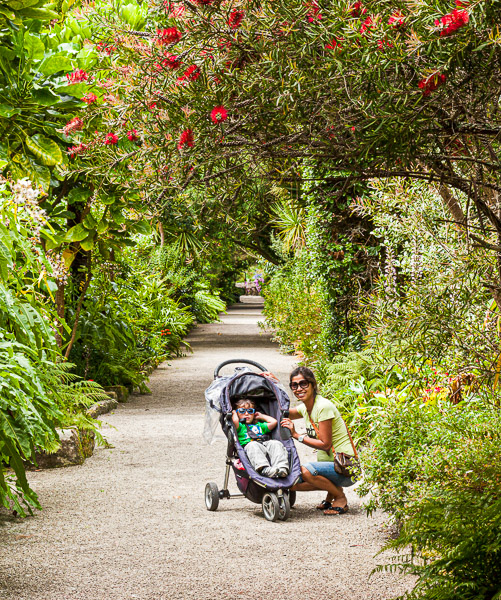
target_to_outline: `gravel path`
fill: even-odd
[[[190,599],[205,600],[251,598],[255,600],[315,600],[319,599],[358,600],[388,599],[410,587],[410,580],[387,574],[368,575],[380,559],[373,558],[385,539],[382,515],[367,518],[352,487],[348,492],[350,514],[327,518],[313,508],[322,493],[300,493],[288,522],[270,523],[263,518],[261,507],[244,499],[222,500],[218,512],[207,512],[203,498],[205,482],[213,480],[223,485],[225,443],[208,446],[201,440],[204,418],[204,388],[210,383],[215,365],[225,359],[245,357],[259,361],[284,380],[294,363],[293,357],[281,355],[267,335],[260,332],[256,324],[260,316],[259,305],[237,305],[220,322],[197,327],[188,338],[194,353],[159,367],[150,378],[151,396],[136,396],[103,419],[103,432],[114,448],[100,448],[83,466],[29,473],[30,480],[45,510],[26,520],[0,515],[0,600],[178,600]],[[308,458],[308,452],[301,446],[301,457]]]

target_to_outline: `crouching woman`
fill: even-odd
[[[290,429],[293,438],[311,448],[317,450],[317,461],[308,463],[302,466],[302,482],[295,485],[292,489],[300,491],[325,490],[327,494],[326,498],[317,508],[327,515],[341,515],[348,511],[347,499],[343,489],[352,485],[356,482],[350,477],[344,476],[335,471],[333,447],[337,453],[344,453],[352,457],[356,452],[345,424],[339,411],[334,404],[317,393],[317,382],[314,374],[308,367],[297,367],[290,375],[290,387],[301,404],[289,410],[289,418],[282,420],[281,425]],[[299,434],[295,429],[293,419],[304,418],[306,423],[306,434]]]

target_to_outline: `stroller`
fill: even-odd
[[[280,423],[281,419],[289,415],[289,397],[283,388],[267,378],[254,372],[247,367],[237,367],[232,375],[220,377],[219,372],[226,365],[236,363],[250,364],[262,371],[267,369],[255,361],[243,359],[223,361],[215,370],[213,382],[205,392],[207,413],[204,435],[209,444],[214,441],[216,428],[219,423],[227,440],[226,467],[223,489],[219,490],[215,482],[208,482],[205,489],[205,498],[206,506],[209,511],[217,510],[220,500],[241,497],[262,505],[265,518],[270,521],[287,520],[290,514],[290,508],[294,505],[296,493],[290,489],[298,479],[301,473],[298,455],[289,430],[278,425],[270,433],[272,439],[280,440],[286,448],[289,456],[290,474],[283,478],[269,478],[255,471],[249,461],[244,449],[240,444],[232,420],[232,411],[235,402],[242,398],[251,398],[255,401],[257,410],[273,417]],[[233,470],[240,494],[230,494],[228,487],[230,469]]]

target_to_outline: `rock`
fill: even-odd
[[[91,418],[96,418],[100,415],[107,413],[116,408],[119,403],[114,392],[112,398],[111,394],[109,399],[99,402],[91,406],[86,412]]]
[[[129,390],[126,386],[120,385],[110,386],[104,388],[106,392],[115,392],[118,402],[124,403],[128,401],[129,394]]]
[[[58,434],[61,442],[61,446],[57,452],[49,454],[44,452],[35,452],[35,458],[38,468],[54,468],[77,465],[83,464],[86,458],[92,456],[95,444],[95,436],[93,431],[83,430],[75,428],[58,430]]]

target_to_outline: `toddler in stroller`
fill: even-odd
[[[256,411],[255,402],[249,398],[244,398],[235,402],[235,409],[232,414],[232,419],[241,445],[245,450],[251,464],[257,472],[267,477],[279,478],[287,476],[289,472],[289,463],[287,450],[280,441],[271,439],[268,434],[277,426],[277,420],[270,416]]]
[[[230,375],[219,375],[220,369],[230,363],[244,363],[252,365],[264,372],[266,368],[252,360],[244,359],[226,360],[215,369],[214,380],[206,391],[206,422],[204,432],[205,439],[211,444],[218,437],[217,430],[220,426],[227,441],[226,464],[223,488],[219,489],[215,482],[208,482],[205,489],[205,498],[206,506],[209,511],[216,511],[221,499],[244,497],[252,502],[262,504],[264,516],[269,521],[286,520],[295,501],[295,492],[290,489],[300,479],[301,469],[298,455],[289,430],[278,425],[281,420],[289,415],[289,398],[285,390],[269,379],[260,374],[253,372],[247,367],[239,367]],[[266,464],[255,461],[246,450],[249,444],[238,432],[241,418],[235,419],[235,410],[245,409],[238,417],[245,416],[245,421],[256,427],[258,437],[260,429],[269,431],[261,431],[261,435],[267,435],[285,450],[284,462],[276,461],[273,457],[273,468],[266,457]],[[240,494],[230,493],[228,487],[230,471],[233,471]],[[269,467],[273,471],[263,471]],[[260,472],[259,466],[265,467]],[[252,433],[248,436],[252,441]]]

